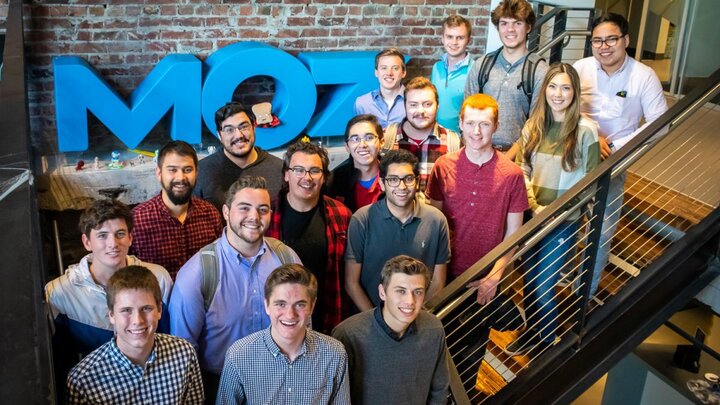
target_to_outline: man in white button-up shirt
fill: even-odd
[[[643,128],[638,128],[643,118],[646,126],[668,110],[660,81],[652,69],[628,56],[626,50],[629,43],[628,22],[622,15],[607,13],[596,18],[593,23],[591,43],[593,56],[577,61],[574,65],[581,79],[581,111],[597,122],[599,127],[599,140],[603,160],[608,157],[631,140]],[[602,270],[607,263],[613,235],[619,219],[623,198],[622,194],[625,178],[624,173],[611,181],[606,202],[605,217],[591,287],[591,294],[595,295]]]

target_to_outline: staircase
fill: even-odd
[[[720,73],[719,69],[701,86],[676,103],[669,111],[638,134],[633,140],[603,163],[576,186],[456,279],[426,305],[444,322],[452,363],[451,391],[454,403],[567,403],[581,393],[616,362],[627,354],[720,273],[716,255],[720,246],[720,143],[711,135],[720,122],[720,113],[704,104],[720,92]],[[556,285],[553,292],[558,308],[555,327],[556,343],[522,356],[509,356],[501,350],[525,330],[493,331],[486,337],[479,332],[489,319],[476,302],[474,292],[464,286],[478,278],[503,255],[517,246],[512,268],[505,269],[498,300],[512,301],[523,308],[522,284],[528,266],[527,259],[542,237],[564,221],[572,211],[589,206],[587,216],[581,220],[571,259],[562,270],[568,283]],[[624,203],[620,219],[612,240],[611,258],[603,273],[596,299],[589,297],[589,285],[603,219],[605,197],[610,180],[626,172]]]

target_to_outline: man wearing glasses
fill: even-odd
[[[668,109],[660,81],[652,69],[628,56],[626,50],[629,44],[628,23],[623,16],[613,13],[607,13],[596,18],[593,23],[591,43],[593,56],[579,60],[574,65],[581,80],[581,111],[597,122],[599,127],[598,133],[601,150],[601,156],[604,160],[627,143],[645,126],[650,124]],[[595,294],[602,271],[608,261],[611,240],[618,222],[623,201],[623,188],[625,180],[625,171],[611,181],[606,202],[604,219],[591,287],[591,295]],[[646,125],[638,129],[643,118]]]
[[[284,188],[274,205],[272,217],[268,235],[281,240],[297,252],[302,262],[316,277],[319,285],[317,307],[312,316],[312,328],[328,335],[347,313],[347,297],[342,294],[341,276],[343,269],[343,257],[345,249],[347,227],[352,213],[344,204],[321,193],[329,172],[329,158],[325,149],[307,141],[301,140],[292,144],[287,148],[283,161]]]
[[[347,124],[345,132],[345,147],[350,156],[333,170],[328,186],[328,195],[342,202],[353,212],[362,207],[373,203],[378,200],[382,192],[379,182],[379,154],[382,142],[383,131],[377,118],[370,114],[361,114],[351,119]]]
[[[279,175],[283,162],[278,158],[255,146],[255,117],[251,110],[246,108],[238,102],[229,102],[215,112],[216,131],[223,148],[215,153],[201,160],[198,165],[197,184],[193,194],[210,202],[221,212],[224,199],[224,195],[231,184],[243,175],[251,175],[260,176],[266,179],[271,200],[277,196],[282,186],[282,180]]]
[[[348,243],[345,259],[345,288],[357,308],[363,312],[381,304],[379,289],[381,282],[381,270],[388,259],[400,255],[407,255],[423,262],[432,273],[431,282],[426,295],[428,299],[445,286],[447,264],[450,258],[449,230],[447,221],[439,210],[427,204],[417,202],[415,197],[419,176],[418,159],[409,151],[400,149],[387,152],[380,163],[381,186],[386,198],[358,210],[351,219],[348,234]]]

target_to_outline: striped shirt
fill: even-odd
[[[222,375],[216,404],[350,404],[347,355],[343,345],[337,340],[309,329],[307,329],[300,355],[292,361],[282,353],[272,338],[269,327],[237,341],[228,350]]]
[[[154,347],[144,366],[134,364],[119,350],[114,339],[104,344],[85,358],[71,370],[67,380],[68,404],[202,404],[204,400],[203,388],[199,366],[193,347],[187,342],[179,338],[163,334],[156,334]]]

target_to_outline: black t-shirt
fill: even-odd
[[[286,200],[282,211],[282,228],[283,242],[292,248],[298,255],[302,262],[315,276],[318,282],[318,295],[322,294],[323,285],[327,262],[327,239],[325,222],[319,204],[308,212],[301,212],[294,210]],[[313,315],[313,325],[321,325],[320,320],[322,316],[322,308],[316,306]]]

